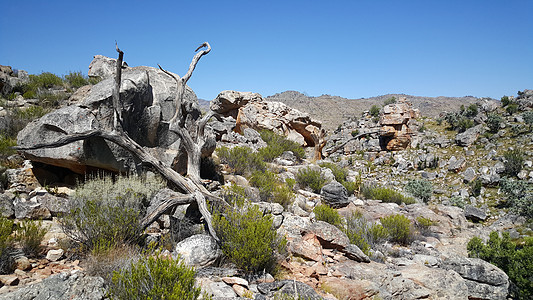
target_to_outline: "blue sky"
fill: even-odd
[[[14,1],[0,0],[2,15],[0,19],[0,63],[35,74],[46,70],[60,75],[72,71],[81,71],[86,74],[93,56],[97,54],[115,57],[114,44],[116,39],[130,66],[145,65],[156,67],[158,63],[167,69],[181,75],[185,73],[197,46],[206,40],[212,45],[212,51],[200,61],[189,83],[200,98],[211,100],[222,90],[254,91],[266,96],[287,90],[296,90],[314,96],[328,94],[351,98],[369,97],[391,93],[402,93],[423,96],[474,96],[499,98],[504,95],[515,95],[518,90],[533,89],[533,0],[430,1],[311,1],[178,1]]]

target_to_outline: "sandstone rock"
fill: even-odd
[[[460,157],[458,160],[455,156],[453,156],[449,159],[448,164],[448,171],[451,171],[457,173],[461,171],[466,165],[466,160],[464,157]]]
[[[259,292],[266,295],[270,297],[280,294],[290,296],[299,295],[302,299],[317,300],[322,300],[323,298],[317,294],[315,290],[309,286],[299,281],[293,280],[284,280],[280,281],[276,281],[271,283],[262,283],[257,286]]]
[[[345,299],[356,300],[371,299],[380,292],[378,284],[368,280],[353,280],[346,278],[341,279],[334,277],[321,277],[320,280],[322,289],[327,290],[331,293],[335,295],[339,299]]]
[[[25,271],[30,270],[32,267],[32,265],[27,257],[23,256],[22,256],[20,257],[19,257],[15,260],[16,268],[20,270]]]
[[[466,205],[464,209],[464,214],[466,218],[471,220],[475,222],[484,221],[486,220],[487,216],[485,212],[481,209],[478,208],[471,205]]]
[[[158,69],[146,67],[125,68],[122,77],[122,84],[120,89],[124,131],[141,146],[145,146],[164,164],[182,172],[186,170],[186,157],[179,138],[168,130],[168,123],[175,111],[173,102],[176,94],[176,84],[172,78]],[[108,131],[112,130],[112,116],[111,102],[114,85],[114,80],[111,76],[92,87],[86,96],[77,103],[54,111],[31,123],[17,135],[17,143],[21,146],[26,146],[53,141],[68,134],[78,133],[99,129]],[[124,172],[135,169],[140,162],[133,158],[128,152],[112,143],[99,138],[92,138],[76,142],[57,148],[22,151],[27,158],[47,164],[68,168],[78,173],[85,173],[86,169],[91,167]],[[185,94],[182,104],[183,119],[187,128],[201,115],[196,96],[190,88],[186,87]],[[202,153],[205,156],[210,155],[214,149],[214,136],[208,128],[208,142]]]
[[[463,172],[462,176],[465,182],[468,183],[469,183],[475,180],[477,177],[476,171],[471,167],[469,167]]]
[[[66,273],[53,275],[45,279],[40,282],[18,288],[14,291],[0,295],[0,300],[61,300],[65,299],[80,300],[101,300],[105,299],[106,291],[104,287],[104,280],[100,277],[94,277],[86,276],[81,273],[77,273],[73,275]]]
[[[18,285],[20,281],[18,277],[13,275],[0,275],[0,283],[7,286],[14,286]]]
[[[322,188],[320,193],[322,197],[323,202],[334,208],[344,207],[348,205],[350,202],[348,198],[348,194],[346,188],[341,184],[335,181],[327,184]]]
[[[414,282],[427,288],[431,291],[429,298],[432,299],[439,299],[443,300],[448,299],[468,299],[468,290],[466,282],[458,273],[452,270],[446,270],[435,268],[430,268],[416,264],[402,269],[401,272],[402,276],[411,280]]]
[[[0,216],[7,217],[5,218],[10,218],[14,216],[15,215],[13,202],[11,197],[5,194],[0,194]]]
[[[51,219],[52,215],[48,209],[34,199],[30,200],[26,200],[21,198],[16,198],[14,202],[15,217],[18,219]]]
[[[319,262],[323,261],[322,254],[322,248],[320,243],[315,234],[311,233],[307,233],[301,238],[293,240],[288,243],[288,249],[293,255],[303,257],[303,258]]]
[[[321,221],[316,221],[305,228],[304,232],[311,233],[315,234],[318,239],[323,247],[329,249],[336,249],[341,250],[347,247],[350,243],[348,236],[335,226],[325,222]]]
[[[480,259],[474,258],[469,258],[450,255],[443,260],[443,269],[452,270],[456,272],[465,279],[468,289],[468,299],[505,299],[508,293],[509,283],[508,276],[502,270],[491,264]]]
[[[100,55],[95,55],[89,66],[88,77],[95,77],[105,79],[110,77],[114,77],[116,70],[116,59],[107,57]],[[123,68],[127,68],[128,66],[126,62],[123,62]]]
[[[483,131],[483,127],[480,123],[480,125],[478,125],[468,129],[462,133],[457,134],[455,138],[455,142],[460,146],[466,147],[470,146],[476,141],[480,134],[482,134],[484,130]]]
[[[50,250],[47,252],[46,259],[52,262],[54,262],[58,260],[63,256],[64,252],[64,250],[62,249],[58,249],[56,250]]]
[[[223,277],[220,279],[226,283],[226,284],[233,285],[235,284],[248,287],[247,286],[249,285],[248,281],[242,278],[236,277]]]
[[[365,254],[363,252],[359,247],[353,244],[349,244],[342,250],[341,250],[348,258],[358,262],[363,262],[368,263],[370,262],[370,258]]]
[[[217,113],[231,116],[235,119],[237,118],[238,110],[239,108],[244,106],[250,102],[258,101],[262,101],[262,97],[259,93],[230,91],[227,90],[220,93],[215,99],[210,102],[210,109]]]
[[[205,267],[210,265],[216,261],[222,256],[222,252],[213,238],[208,235],[199,234],[190,237],[176,244],[173,253],[173,258],[181,257],[187,265],[198,267]]]
[[[404,97],[401,96],[398,103],[389,104],[384,106],[382,115],[379,122],[381,126],[380,135],[381,144],[389,151],[394,151],[403,150],[409,147],[413,133],[408,124],[411,119],[416,119],[419,115],[418,110],[411,107],[411,103]]]
[[[41,193],[30,199],[30,201],[35,201],[39,203],[44,207],[48,209],[53,217],[58,216],[59,214],[68,212],[69,208],[68,203],[69,203],[68,199],[55,196],[45,192],[46,193]]]

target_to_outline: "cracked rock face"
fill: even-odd
[[[394,151],[403,150],[409,147],[413,133],[408,124],[410,120],[418,117],[419,113],[417,109],[413,109],[411,103],[404,97],[400,97],[399,102],[391,104],[385,105],[383,109],[383,114],[380,119],[381,130],[380,133],[382,145],[389,151]]]

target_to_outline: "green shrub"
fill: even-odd
[[[305,150],[297,143],[287,139],[286,137],[277,134],[271,131],[266,130],[262,130],[260,133],[262,139],[266,142],[267,146],[258,150],[259,156],[265,161],[271,162],[276,158],[280,156],[283,152],[290,151],[299,159],[304,158],[305,156]]]
[[[359,133],[359,130],[356,129],[356,130],[351,131],[351,136],[354,137],[358,135],[359,135],[360,131]]]
[[[89,250],[107,245],[111,247],[118,244],[133,244],[138,243],[142,233],[140,221],[144,212],[143,210],[152,196],[164,186],[162,181],[156,178],[149,178],[145,179],[137,176],[123,177],[119,176],[113,181],[111,177],[105,177],[89,180],[79,186],[71,200],[69,212],[63,215],[61,219],[61,225],[65,233],[75,241],[81,243]]]
[[[59,87],[63,86],[63,80],[58,76],[52,73],[48,72],[44,72],[39,75],[29,75],[30,79],[30,90],[35,90],[39,88],[43,88],[46,89],[54,87]]]
[[[424,216],[420,216],[416,218],[416,225],[419,231],[422,235],[427,235],[432,232],[431,231],[430,227],[435,225],[438,223],[428,218],[422,217]]]
[[[234,170],[236,174],[250,174],[256,171],[263,171],[266,169],[266,165],[258,154],[253,152],[250,148],[246,147],[237,147],[231,148],[223,147],[216,149],[218,155],[222,162],[227,164]]]
[[[411,234],[411,224],[408,218],[400,214],[392,215],[385,217],[380,219],[382,225],[387,232],[388,238],[390,241],[405,245],[406,245],[410,242]]]
[[[310,167],[300,168],[296,176],[296,180],[298,184],[302,187],[309,187],[314,193],[319,193],[322,188],[326,183],[326,178],[322,175],[321,171]]]
[[[409,180],[405,187],[406,192],[407,192],[417,198],[425,202],[427,202],[431,199],[433,191],[433,188],[432,183],[424,179],[420,179],[418,180]]]
[[[472,104],[467,107],[469,108],[464,109],[464,110],[463,114],[467,117],[469,118],[473,118],[473,117],[477,116],[478,112],[478,106],[476,104]]]
[[[510,100],[508,96],[503,96],[502,98],[501,96],[501,101],[502,107],[504,107],[510,104]]]
[[[522,118],[523,118],[525,124],[529,126],[531,128],[532,125],[533,127],[533,111],[527,111],[522,114]]]
[[[524,154],[522,150],[518,149],[513,149],[515,150],[509,150],[505,151],[503,155],[506,161],[505,163],[505,167],[504,174],[508,175],[509,176],[517,176],[518,174],[522,169],[524,161]]]
[[[13,221],[1,216],[0,217],[0,274],[9,274],[13,272],[15,268],[15,264],[13,256],[14,252],[14,241],[12,235],[14,229],[14,225]]]
[[[385,229],[382,225],[376,223],[372,223],[366,220],[360,212],[356,211],[346,218],[346,225],[344,229],[345,234],[347,235],[351,243],[357,245],[366,255],[370,255],[370,249],[375,247],[379,244],[386,239],[388,234]]]
[[[469,183],[471,191],[471,192],[474,197],[476,197],[480,196],[481,192],[482,185],[482,181],[480,179],[476,179]]]
[[[271,171],[267,170],[261,173],[257,171],[253,173],[250,179],[250,183],[254,186],[259,188],[260,195],[261,201],[271,202],[275,202],[280,204],[286,208],[292,201],[294,194],[291,188],[277,178],[276,174]]]
[[[489,128],[489,131],[492,133],[497,133],[500,129],[501,123],[503,122],[503,118],[499,115],[495,113],[492,113],[488,115],[488,117],[486,123]]]
[[[17,142],[16,138],[11,136],[3,135],[5,134],[0,134],[0,159],[4,159],[13,154],[17,152],[11,148],[14,146],[16,146]]]
[[[223,253],[239,268],[243,270],[247,273],[270,272],[275,271],[276,263],[276,251],[281,251],[285,246],[286,240],[278,236],[276,230],[272,228],[273,221],[271,215],[264,215],[257,206],[249,204],[244,204],[242,208],[236,207],[225,210],[223,214],[217,213],[213,214],[213,225],[220,240]]]
[[[41,253],[42,249],[41,243],[44,237],[47,232],[47,229],[42,227],[42,221],[23,220],[22,222],[18,224],[15,233],[15,237],[22,247],[22,249],[26,256],[31,257],[36,257]]]
[[[459,196],[453,196],[449,201],[452,206],[455,206],[460,208],[464,208],[466,204],[465,203],[463,198]]]
[[[472,119],[463,114],[467,113],[466,112],[465,110],[461,110],[461,112],[451,112],[446,114],[444,118],[447,122],[449,125],[449,129],[453,130],[457,130],[460,133],[465,131],[469,128],[473,127],[474,123]]]
[[[83,73],[79,71],[77,72],[68,72],[70,73],[64,76],[65,81],[69,84],[70,87],[74,88],[78,88],[89,84],[88,78],[82,74]]]
[[[201,288],[195,285],[195,277],[196,273],[194,269],[185,265],[182,261],[163,257],[157,252],[155,256],[144,257],[132,264],[129,268],[119,271],[114,272],[112,278],[112,282],[109,289],[110,299],[139,299],[164,299],[187,300],[198,299],[201,294]]]
[[[404,196],[403,194],[397,191],[390,188],[384,187],[380,187],[375,184],[364,184],[361,188],[361,192],[366,199],[382,200],[384,202],[391,203],[395,203],[399,205],[403,203],[408,204],[406,205],[415,203],[415,200],[413,198]]]
[[[394,104],[398,101],[396,99],[393,95],[393,97],[391,97],[385,100],[383,104],[385,105]]]
[[[342,219],[336,209],[332,208],[327,205],[321,204],[322,205],[318,205],[312,210],[314,211],[316,220],[321,221],[323,221],[333,225],[339,227],[342,225]]]
[[[371,107],[369,112],[371,116],[375,118],[379,117],[380,109],[381,108],[377,105],[372,105],[372,107]]]
[[[489,239],[485,245],[481,239],[477,237],[472,238],[467,245],[467,249],[470,257],[474,257],[482,259],[495,265],[504,271],[509,276],[509,280],[518,288],[516,290],[510,289],[513,299],[533,299],[533,280],[531,280],[531,274],[533,274],[533,237],[526,238],[524,243],[518,245],[511,241],[510,237],[508,232],[503,232],[501,238],[498,232],[494,231],[490,235]]]
[[[529,219],[533,219],[533,190],[531,185],[524,181],[520,180],[512,180],[505,178],[503,178],[500,183],[500,190],[506,195],[507,201],[507,206],[510,207],[511,211],[517,214],[525,217]]]
[[[513,115],[515,113],[519,111],[519,107],[518,104],[513,102],[508,105],[507,104],[506,111],[509,115]]]

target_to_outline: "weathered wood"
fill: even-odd
[[[373,134],[378,133],[381,131],[379,130],[375,130],[373,131],[359,134],[354,137],[348,139],[336,147],[325,150],[325,156],[328,156],[334,153],[344,146],[349,142],[360,138],[365,136]]]
[[[142,219],[141,223],[143,230],[147,228],[150,224],[157,220],[164,212],[176,206],[181,205],[189,204],[195,202],[195,196],[190,194],[189,195],[177,196],[169,198],[162,202],[153,210]]]
[[[113,122],[114,130],[118,130],[121,131],[123,127],[122,118],[122,111],[121,107],[119,107],[121,79],[124,52],[120,50],[116,42],[116,50],[119,54],[116,64],[115,84],[112,97],[113,103],[114,117]]]

